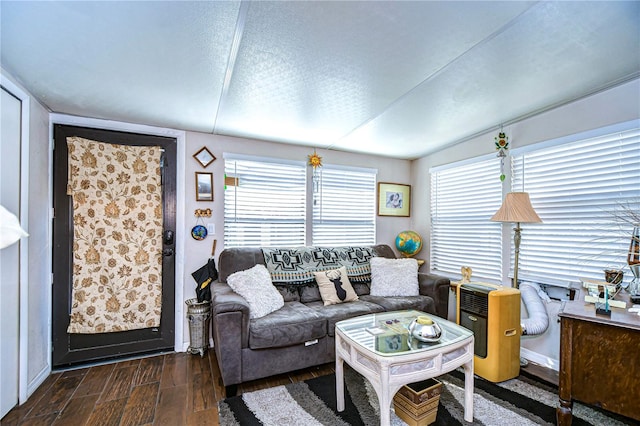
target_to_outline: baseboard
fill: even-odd
[[[190,342],[184,342],[183,341],[182,352],[187,352],[190,344]],[[214,346],[214,342],[212,338],[210,338],[209,343],[209,348],[212,349],[213,349]]]
[[[45,366],[27,386],[27,400],[38,388],[49,376],[51,372],[49,365]],[[20,405],[27,401],[26,400],[24,401],[20,401]]]
[[[521,357],[540,365],[553,370],[559,371],[559,360],[553,359],[538,353],[525,348],[521,347],[520,352]]]

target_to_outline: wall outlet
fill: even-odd
[[[215,224],[213,223],[208,223],[207,226],[207,230],[209,235],[215,235]]]

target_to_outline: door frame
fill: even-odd
[[[176,238],[175,253],[175,274],[174,279],[175,285],[174,322],[174,351],[182,352],[184,328],[183,301],[184,293],[183,288],[185,235],[184,231],[185,215],[185,190],[185,174],[186,132],[172,129],[105,120],[73,116],[62,114],[53,113],[49,115],[50,140],[53,144],[54,125],[58,124],[85,127],[90,127],[98,129],[147,134],[157,136],[163,136],[175,138],[177,142],[176,159],[177,163],[176,176],[176,225],[175,234]],[[49,173],[50,204],[53,208],[53,171]],[[48,340],[49,348],[51,354],[51,335]],[[51,247],[53,235],[51,233],[50,238]],[[50,295],[49,306],[52,299]],[[50,155],[54,155],[52,149]]]
[[[28,238],[21,238],[19,252],[20,261],[19,270],[19,322],[18,326],[19,346],[18,360],[19,364],[18,383],[18,403],[23,404],[30,396],[28,378],[28,313],[28,293],[29,282],[28,278],[29,252],[29,245]],[[28,94],[3,75],[0,75],[0,85],[9,93],[21,101],[20,159],[20,211],[18,215],[21,227],[28,232],[29,202],[29,149],[30,137],[29,133],[30,117],[30,98]],[[50,362],[47,369],[50,370]]]

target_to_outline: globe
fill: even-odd
[[[407,230],[399,233],[396,238],[395,243],[396,247],[401,254],[405,257],[411,257],[419,253],[422,248],[422,238],[416,231]]]

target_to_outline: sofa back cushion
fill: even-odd
[[[219,282],[226,283],[228,276],[236,272],[246,270],[251,268],[257,264],[266,265],[261,247],[239,247],[226,249],[222,251],[218,258],[218,262]],[[297,286],[275,283],[275,286],[282,295],[285,301],[300,301],[303,303],[313,302],[322,300],[317,284],[314,280],[313,282]],[[385,244],[379,244],[372,247],[376,256],[395,259],[395,254],[391,247]],[[352,282],[353,288],[358,296],[369,294],[370,283],[366,282]]]
[[[228,276],[236,272],[247,270],[258,264],[266,265],[265,263],[262,251],[259,247],[237,247],[223,250],[219,256],[218,261],[218,270],[219,274],[218,281],[226,284]]]

